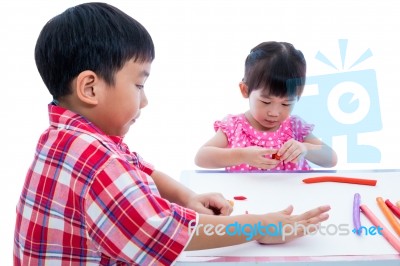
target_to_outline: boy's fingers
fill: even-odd
[[[210,207],[208,208],[203,205],[196,211],[203,214],[211,215],[215,215],[217,210],[217,209],[210,208]]]
[[[233,209],[233,207],[231,206],[227,206],[229,207],[224,207],[219,211],[221,211],[221,215],[228,216],[232,213]]]
[[[328,205],[324,205],[308,211],[304,213],[297,216],[296,216],[295,220],[298,221],[307,220],[318,216],[330,210],[330,206]]]
[[[323,213],[319,215],[318,216],[297,222],[296,223],[304,226],[307,227],[307,230],[310,230],[314,228],[316,224],[317,225],[320,224],[320,223],[325,221],[329,218],[329,214],[327,213]],[[309,225],[313,225],[314,226],[309,226]]]
[[[222,206],[220,206],[218,215],[229,216],[233,211],[234,201],[230,200],[227,200],[223,199],[222,204]]]
[[[301,222],[296,226],[296,232],[292,232],[289,234],[285,236],[285,242],[291,241],[292,240],[303,236],[312,234],[317,231],[319,230],[321,222],[322,222],[327,219],[328,219],[329,215],[325,213],[321,215],[325,217],[323,220],[322,217],[316,218],[311,218],[310,220]],[[298,226],[299,224],[304,226]]]
[[[293,211],[293,209],[294,209],[292,205],[289,205],[288,207],[281,211],[283,214],[287,215],[291,215]]]
[[[231,200],[227,200],[221,195],[217,195],[217,196],[214,200],[209,207],[213,212],[214,215],[222,215],[227,216],[231,214],[233,210],[233,208],[234,202]]]

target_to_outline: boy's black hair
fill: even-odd
[[[304,88],[306,71],[306,61],[302,52],[294,48],[292,44],[284,42],[272,42],[263,42],[252,49],[245,62],[245,73],[243,81],[247,84],[249,96],[253,90],[261,89],[268,90],[268,95],[279,97],[301,96],[302,92]]]
[[[117,8],[104,3],[86,3],[68,9],[48,22],[43,28],[38,38],[35,48],[35,59],[38,70],[44,82],[54,99],[58,99],[71,93],[70,83],[81,71],[92,70],[110,85],[114,85],[114,74],[123,67],[126,62],[130,60],[141,62],[152,62],[155,56],[154,44],[148,31],[137,21]]]

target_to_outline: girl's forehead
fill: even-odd
[[[290,101],[296,100],[298,96],[296,95],[294,95],[278,96],[270,93],[270,90],[266,89],[261,89],[253,91],[253,92],[257,94],[258,94],[258,96],[265,98],[274,99],[278,99]]]

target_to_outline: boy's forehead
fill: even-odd
[[[139,61],[130,60],[125,64],[124,68],[126,68],[128,69],[136,75],[141,76],[148,77],[150,74],[151,70],[151,66],[152,62],[144,61],[145,62]]]

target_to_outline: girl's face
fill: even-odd
[[[249,96],[249,102],[250,108],[249,112],[251,116],[250,118],[252,126],[259,130],[264,131],[273,131],[277,130],[282,122],[288,118],[291,113],[298,98],[297,96],[291,97],[279,97],[273,96],[268,94],[268,90],[258,89],[257,90],[253,90]]]

